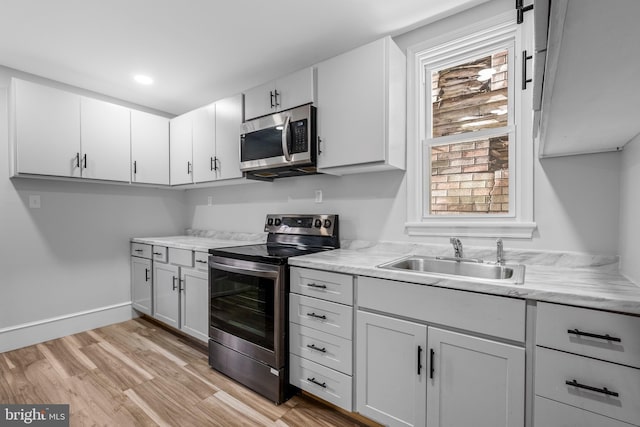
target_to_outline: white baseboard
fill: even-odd
[[[131,307],[131,302],[117,304],[51,318],[0,329],[0,353],[39,343],[77,333],[129,320],[137,316]]]

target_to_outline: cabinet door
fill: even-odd
[[[188,184],[193,182],[192,169],[193,171],[192,157],[192,121],[193,111],[170,120],[170,181],[171,185]]]
[[[193,182],[204,182],[216,180],[216,172],[214,163],[216,154],[216,104],[211,104],[193,111],[192,118],[193,169]]]
[[[427,326],[385,316],[358,311],[357,316],[356,372],[357,394],[357,411],[363,415],[383,424],[391,426],[425,426],[427,364],[426,363],[427,335]],[[461,426],[473,424],[457,424]]]
[[[385,38],[322,62],[317,65],[317,108],[319,145],[318,152],[318,168],[324,168],[382,161],[385,160],[385,133],[386,113],[385,104],[387,100],[385,93]]]
[[[276,104],[276,109],[279,111],[293,108],[302,105],[314,102],[315,98],[314,69],[309,67],[290,74],[278,79],[275,83],[275,90],[277,91]]]
[[[132,304],[133,308],[145,314],[152,315],[152,260],[136,257],[131,257],[131,284]]]
[[[153,304],[154,310],[153,316],[159,320],[175,328],[179,328],[180,290],[179,292],[180,284],[179,267],[167,264],[158,263],[154,263],[153,270],[153,290],[154,300]]]
[[[81,97],[81,155],[82,176],[86,178],[129,182],[130,178],[130,110],[124,107],[95,99]]]
[[[15,170],[19,173],[72,177],[80,177],[79,159],[80,155],[80,96],[52,88],[20,80],[13,79],[13,94],[15,111],[16,165]]]
[[[427,426],[520,427],[524,425],[524,366],[525,352],[523,348],[462,334],[429,327],[428,335],[429,351],[429,376],[427,392]]]
[[[215,130],[216,150],[216,166],[217,180],[229,179],[242,177],[242,173],[240,170],[240,128],[242,121],[242,107],[243,109],[242,95],[235,96],[223,99],[216,102],[216,126]]]
[[[268,83],[255,87],[244,92],[244,101],[245,99],[244,112],[245,120],[247,120],[269,114],[275,111],[275,82],[268,82]]]
[[[185,332],[205,342],[208,342],[208,306],[209,302],[208,295],[208,273],[192,269],[183,269],[181,272],[181,298],[182,302],[181,323],[181,329]]]
[[[137,110],[131,110],[131,132],[132,182],[169,185],[169,119]]]

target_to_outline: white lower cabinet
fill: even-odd
[[[154,317],[170,326],[177,328],[179,327],[179,302],[180,300],[179,267],[174,265],[154,262]]]
[[[290,272],[289,319],[290,383],[295,386],[348,411],[353,411],[353,277],[349,275],[292,267]]]
[[[182,295],[181,314],[181,330],[205,342],[208,340],[208,272],[195,269],[185,268],[181,272]]]
[[[131,248],[131,287],[133,308],[204,342],[208,342],[208,253],[176,248],[137,243],[133,242]]]
[[[488,313],[482,301],[489,296],[358,276],[356,324],[356,411],[363,415],[388,426],[426,426],[523,427],[525,422],[525,357],[524,338],[521,346],[500,342],[514,336],[524,336],[524,301],[498,297],[486,303],[504,307],[502,313]],[[498,315],[515,328],[496,328],[492,320]],[[465,326],[483,336],[460,332],[459,326]],[[438,316],[438,306],[447,307],[448,312]],[[490,331],[495,339],[485,338]],[[484,315],[488,321],[483,324],[481,320]],[[407,319],[408,313],[416,318]]]
[[[537,315],[534,381],[535,387],[534,427],[557,426],[561,427],[622,426],[640,426],[640,336],[638,332],[640,317],[596,310],[546,303],[538,303]]]
[[[151,249],[151,245],[146,245],[133,243],[131,249],[131,291],[132,307],[138,311],[152,316],[152,301],[153,291]]]
[[[427,349],[427,326],[386,316],[358,311],[357,316],[356,378],[357,396],[357,411],[367,417],[389,426],[415,426],[424,425],[426,413],[426,387],[427,369],[424,356]]]
[[[428,368],[427,393],[427,426],[433,426],[515,427],[524,425],[525,403],[525,348],[460,333],[428,327],[428,360],[426,364]]]

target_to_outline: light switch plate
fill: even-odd
[[[323,195],[323,194],[322,190],[315,190],[315,203],[322,203]]]

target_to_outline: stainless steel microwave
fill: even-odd
[[[317,173],[316,168],[316,108],[309,104],[244,122],[241,127],[240,154],[240,169],[245,172],[248,178],[269,180],[280,177],[311,174]]]

